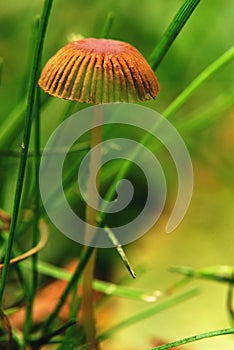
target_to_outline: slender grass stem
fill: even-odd
[[[234,59],[234,46],[233,46],[228,50],[199,74],[187,87],[165,110],[163,114],[165,118],[168,118],[177,112],[177,111],[189,98],[203,83],[221,68],[227,64],[232,60]]]
[[[38,244],[39,238],[39,210],[38,212],[39,206],[39,200],[40,196],[39,189],[39,178],[38,180],[39,166],[40,146],[40,117],[39,112],[40,108],[39,103],[39,92],[37,86],[35,94],[35,106],[34,110],[35,116],[35,143],[34,147],[35,151],[35,159],[34,157],[35,163],[35,173],[34,171],[35,177],[34,184],[33,188],[35,192],[35,198],[34,219],[33,236],[33,240],[32,245],[34,246]],[[24,335],[25,345],[29,338],[31,326],[32,316],[33,301],[36,288],[37,274],[36,267],[37,257],[36,253],[32,258],[32,273],[31,277],[32,277],[28,293],[28,296],[26,312],[24,327]],[[37,37],[40,23],[40,18],[37,17],[33,27],[33,41],[35,41]]]
[[[106,20],[103,27],[102,31],[100,35],[100,38],[108,38],[110,30],[112,26],[114,19],[114,14],[113,12],[109,12],[107,15]]]
[[[21,155],[19,167],[14,201],[13,210],[12,220],[10,230],[9,237],[6,249],[5,261],[3,270],[2,275],[0,289],[0,306],[2,306],[3,298],[6,282],[13,243],[16,229],[19,212],[20,205],[26,168],[29,145],[31,131],[33,112],[33,108],[38,75],[44,39],[48,22],[53,0],[45,0],[42,13],[40,26],[38,36],[36,41],[35,50],[30,77],[28,93],[27,102],[23,140],[21,147]]]
[[[150,64],[153,70],[156,70],[162,60],[166,54],[172,44],[186,23],[197,6],[201,0],[186,0],[176,14],[174,18],[167,29],[163,35],[161,39],[153,51],[149,59]]]
[[[60,299],[55,308],[53,312],[52,312],[47,320],[44,325],[44,334],[47,334],[50,330],[54,321],[59,313],[60,310],[68,296],[71,291],[76,283],[76,282],[81,276],[86,265],[89,260],[92,253],[94,249],[93,247],[88,247],[86,251],[81,254],[79,262],[76,269],[68,283],[60,298]]]
[[[208,338],[225,335],[234,334],[234,328],[227,328],[229,329],[224,329],[213,331],[208,332],[200,334],[185,338],[160,346],[150,349],[152,350],[165,350],[170,349],[189,343],[197,341]]]
[[[72,350],[79,341],[79,339],[81,343],[81,339],[83,336],[82,332],[79,332],[79,335],[76,328],[75,332],[76,334],[75,338],[74,336],[74,329],[72,328],[68,328],[63,338],[62,344],[60,348],[57,350],[60,350],[64,348],[71,350]],[[78,280],[72,293],[71,301],[69,309],[69,320],[77,319],[77,315],[80,309],[81,303],[81,297],[78,293],[78,289],[77,289],[79,282],[79,280]],[[69,348],[68,344],[69,345],[71,346]]]
[[[39,90],[38,86],[36,90],[35,117],[35,153],[34,166],[35,170],[34,174],[35,178],[35,191],[34,195],[35,197],[34,210],[33,241],[32,243],[33,247],[37,245],[39,241],[40,235],[39,229],[40,211],[40,199],[39,178],[40,156],[40,111],[39,104],[40,106],[39,97]],[[24,336],[26,342],[29,338],[31,327],[32,319],[33,303],[36,290],[37,286],[38,274],[37,270],[38,254],[34,254],[32,257],[32,266],[31,283],[28,303],[26,311],[25,323],[24,328]]]
[[[32,340],[31,343],[33,347],[34,350],[39,349],[43,346],[41,345],[48,344],[50,340],[50,339],[58,335],[59,335],[65,331],[69,328],[73,326],[77,323],[77,320],[73,319],[72,319],[51,333],[41,338],[36,340]]]

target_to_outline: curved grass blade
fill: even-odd
[[[165,350],[174,348],[185,344],[194,342],[200,340],[213,337],[231,334],[234,334],[234,328],[227,328],[229,329],[224,329],[213,331],[208,332],[196,335],[190,337],[184,338],[180,340],[173,342],[160,346],[150,349],[152,350]]]

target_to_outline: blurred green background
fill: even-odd
[[[130,285],[148,289],[165,289],[180,277],[168,272],[170,265],[188,265],[199,268],[204,266],[234,264],[234,221],[233,216],[234,198],[234,109],[229,104],[234,93],[233,88],[234,67],[233,62],[223,68],[203,85],[171,120],[180,131],[192,156],[195,177],[193,198],[188,213],[177,230],[170,235],[164,233],[167,220],[174,202],[177,182],[165,155],[163,166],[167,175],[170,189],[169,198],[164,214],[154,229],[142,238],[126,247],[128,255],[137,272],[144,266],[144,272],[139,274],[135,281],[131,281],[115,251],[111,250],[100,250],[98,256],[98,276],[116,281],[122,278]],[[113,11],[115,18],[110,34],[110,38],[131,42],[147,59],[183,1],[179,0],[148,0],[141,2],[130,0],[94,0],[55,0],[45,42],[43,63],[60,48],[67,43],[68,39],[73,33],[88,37],[96,37],[101,32],[107,13]],[[161,86],[161,91],[157,100],[143,104],[161,113],[178,94],[207,66],[233,45],[234,31],[233,19],[234,13],[234,2],[230,0],[208,0],[202,1],[171,48],[156,72]],[[200,295],[187,302],[118,333],[114,338],[104,343],[103,349],[139,350],[149,349],[155,338],[162,338],[169,341],[214,329],[224,328],[233,325],[226,310],[227,284],[195,280],[193,284],[197,285],[202,289]],[[42,1],[18,0],[9,0],[0,4],[0,54],[4,59],[0,90],[0,128],[25,93],[27,82],[28,53],[33,19],[41,11]],[[43,259],[62,263],[67,257],[68,248],[75,256],[79,247],[51,228],[50,240],[41,255]],[[67,107],[68,101],[59,101],[49,97],[51,103],[43,109],[42,120],[42,137],[43,145],[59,122],[60,111]],[[1,161],[1,176],[8,179],[4,186],[7,193],[0,200],[0,206],[11,212],[17,160],[3,157]],[[113,299],[109,300],[113,311],[111,317],[110,324],[137,312],[148,306],[137,302]],[[184,349],[199,350],[232,350],[234,345],[233,336],[227,336],[187,345]],[[192,116],[195,121],[191,126],[183,128],[183,121]],[[19,134],[11,148],[19,148],[21,139]],[[208,115],[208,121],[196,123],[196,118]],[[26,181],[30,182],[30,173]]]

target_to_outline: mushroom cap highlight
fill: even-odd
[[[57,52],[46,64],[41,74],[39,81],[39,86],[47,93],[65,99],[94,104],[117,102],[134,102],[155,99],[160,89],[158,81],[153,71],[145,59],[138,50],[131,45],[121,41],[106,39],[87,38],[76,41],[72,41]]]

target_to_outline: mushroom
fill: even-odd
[[[69,43],[57,52],[46,64],[41,74],[39,81],[40,87],[47,93],[54,96],[65,99],[94,104],[110,103],[117,102],[134,102],[155,99],[159,91],[159,83],[153,71],[147,62],[137,49],[127,43],[115,40],[105,39],[86,38],[77,41],[73,41]],[[98,349],[95,337],[95,328],[93,320],[92,293],[92,283],[94,264],[94,256],[93,254],[84,272],[83,291],[83,304],[85,317],[83,321],[85,327],[88,346],[88,349]],[[101,126],[91,129],[91,146],[93,147],[101,142]],[[86,212],[86,221],[92,225],[96,222],[97,212],[92,208],[87,205]],[[100,161],[101,155],[95,159],[91,151],[90,166],[90,175]],[[90,193],[88,185],[88,203],[89,197],[94,195]],[[101,115],[94,115],[100,122]],[[130,269],[125,260],[125,265]]]
[[[134,102],[155,99],[159,91],[159,83],[153,71],[145,59],[138,50],[131,45],[121,41],[106,39],[85,38],[77,41],[73,41],[69,43],[61,49],[48,61],[43,70],[39,82],[39,86],[47,93],[65,99],[95,104],[117,102]]]

